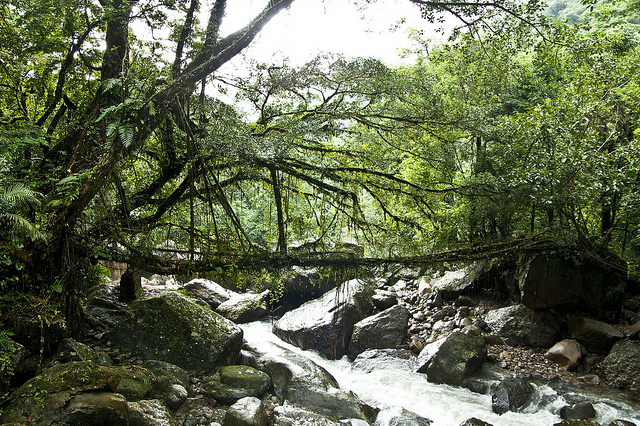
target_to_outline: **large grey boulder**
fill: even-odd
[[[492,331],[504,339],[510,339],[519,345],[531,347],[550,347],[557,341],[560,331],[560,324],[551,314],[535,312],[522,304],[518,304],[490,311],[487,315],[485,321]]]
[[[374,291],[374,286],[362,280],[355,279],[344,283],[338,287],[327,292],[319,298],[305,303],[297,309],[285,313],[273,326],[273,333],[283,340],[303,349],[314,349],[330,359],[338,359],[345,355],[350,342],[354,325],[359,321],[367,317],[373,308],[372,296]]]
[[[509,411],[513,411],[517,412],[522,410],[528,406],[532,401],[535,394],[535,388],[528,382],[521,378],[507,378],[500,382],[492,391],[492,410],[496,413],[501,415]]]
[[[252,322],[264,318],[269,312],[268,304],[269,296],[269,291],[267,290],[259,294],[251,293],[234,294],[226,301],[220,304],[216,309],[219,314],[237,324]]]
[[[216,309],[221,304],[226,301],[235,294],[234,292],[225,288],[216,282],[205,279],[197,278],[190,281],[183,286],[183,289],[189,297],[193,298],[198,303],[209,307],[212,309]]]
[[[581,312],[603,321],[613,321],[619,318],[623,305],[626,283],[626,263],[611,258],[607,265],[592,260],[576,253],[573,258],[566,258],[559,256],[549,256],[537,255],[529,258],[523,262],[519,279],[519,285],[522,303],[533,310],[544,309],[558,309]],[[608,266],[617,263],[617,267]]]
[[[624,334],[610,324],[596,320],[579,316],[574,316],[568,321],[569,332],[572,338],[584,345],[588,352],[603,354],[607,354],[616,342],[624,338]]]
[[[431,284],[431,291],[440,293],[445,300],[454,300],[466,289],[473,285],[487,268],[486,262],[476,262],[467,266],[457,270],[447,272],[439,279],[435,283]]]
[[[428,380],[435,383],[443,383],[456,386],[460,386],[465,380],[483,364],[487,356],[487,349],[483,337],[469,335],[459,332],[455,332],[424,347],[417,359],[417,372],[426,373]]]
[[[408,324],[409,310],[405,307],[400,305],[396,305],[388,309],[375,315],[366,318],[358,322],[354,326],[351,341],[348,348],[348,354],[351,359],[368,349],[380,349],[395,348],[400,345],[406,336]]]
[[[135,301],[131,306],[131,318],[120,322],[109,331],[108,335],[111,341],[123,348],[128,348],[146,359],[154,359],[168,362],[190,371],[211,370],[218,366],[236,363],[243,341],[243,332],[237,325],[209,309],[201,306],[187,298],[176,293],[169,293],[156,297]]]
[[[368,421],[374,418],[377,412],[359,399],[354,393],[340,389],[339,385],[333,376],[323,368],[307,358],[275,344],[270,344],[268,348],[260,348],[266,352],[253,351],[247,355],[252,361],[253,366],[264,372],[271,378],[273,394],[282,400],[314,412],[337,420],[344,419],[358,419]]]
[[[610,352],[601,364],[601,370],[603,378],[607,384],[624,390],[629,390],[635,395],[636,399],[640,400],[640,341],[636,340],[621,340],[615,344]]]

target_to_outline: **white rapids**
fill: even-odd
[[[375,425],[384,426],[389,425],[389,420],[403,408],[433,421],[432,426],[457,426],[469,418],[474,417],[496,426],[550,426],[562,421],[558,414],[560,408],[568,404],[565,399],[548,386],[538,386],[537,391],[541,402],[536,408],[517,413],[512,411],[499,416],[491,411],[491,396],[474,393],[465,388],[429,383],[424,374],[416,373],[410,369],[395,365],[367,372],[352,368],[352,363],[345,357],[339,360],[328,360],[314,351],[304,351],[281,340],[271,332],[272,322],[261,321],[242,325],[245,339],[250,346],[262,349],[270,347],[265,342],[276,343],[310,359],[330,372],[336,378],[342,389],[354,391],[364,402],[381,410]],[[599,415],[595,419],[599,424],[607,426],[613,419],[624,419],[640,424],[638,414],[634,409],[624,403],[599,397],[590,399]]]

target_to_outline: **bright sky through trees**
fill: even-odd
[[[436,36],[434,27],[421,19],[419,9],[407,0],[379,0],[370,4],[348,0],[304,0],[294,2],[291,7],[274,18],[264,29],[245,54],[250,57],[259,61],[271,61],[287,57],[295,64],[301,64],[322,52],[340,53],[348,57],[371,57],[381,59],[390,64],[399,61],[398,50],[409,46],[408,31],[411,28],[428,31]],[[241,0],[228,3],[227,15],[222,28],[223,34],[234,31],[245,24],[263,8],[265,2],[261,0]]]

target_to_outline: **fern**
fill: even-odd
[[[21,213],[28,209],[34,208],[41,203],[38,198],[40,194],[28,188],[22,184],[14,184],[10,186],[0,188],[0,237],[10,239],[20,239],[24,238],[34,240],[41,240],[45,238],[36,227],[26,218]]]
[[[118,132],[120,136],[122,144],[125,148],[127,148],[132,144],[134,137],[135,133],[133,128],[132,125],[128,124],[129,125],[123,125],[118,128]]]

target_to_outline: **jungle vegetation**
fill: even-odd
[[[120,260],[151,272],[191,274],[249,269],[258,271],[344,259],[344,247],[356,241],[365,253],[347,256],[349,262],[407,258],[495,244],[506,247],[525,241],[548,241],[618,254],[634,270],[640,256],[640,76],[638,0],[592,3],[495,0],[465,2],[408,0],[420,5],[425,25],[437,25],[442,12],[452,15],[461,23],[448,42],[434,45],[416,33],[411,44],[413,62],[392,67],[374,58],[349,59],[326,53],[301,66],[255,62],[242,77],[217,75],[216,70],[242,52],[270,19],[296,0],[272,0],[244,27],[226,36],[219,33],[227,2],[156,0],[2,0],[0,6],[0,306],[6,313],[15,304],[33,315],[56,312],[77,328],[82,292],[100,277],[99,260]],[[170,44],[136,38],[132,25],[171,29]]]

